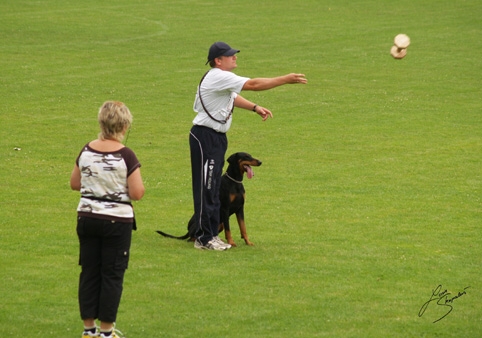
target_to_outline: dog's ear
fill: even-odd
[[[238,153],[234,153],[236,154],[232,154],[227,160],[228,163],[231,164],[236,164],[237,160],[236,161]]]

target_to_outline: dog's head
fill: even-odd
[[[259,160],[254,158],[249,154],[244,152],[239,152],[231,155],[227,160],[230,165],[237,165],[241,176],[245,173],[249,179],[253,177],[254,173],[251,167],[254,166],[259,166],[263,163]]]

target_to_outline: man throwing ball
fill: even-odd
[[[293,73],[273,78],[250,78],[238,76],[232,72],[237,66],[237,54],[241,51],[232,48],[224,42],[216,42],[210,47],[206,63],[212,68],[203,76],[197,89],[193,108],[196,113],[190,133],[190,144],[192,175],[192,184],[196,229],[194,248],[221,251],[229,249],[230,245],[223,242],[218,235],[220,205],[219,191],[225,155],[228,144],[226,133],[231,126],[234,107],[250,110],[261,116],[263,121],[274,115],[270,110],[244,98],[239,93],[244,90],[258,91],[271,89],[286,84],[306,84],[307,81],[304,74]]]

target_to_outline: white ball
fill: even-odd
[[[406,48],[410,45],[410,38],[405,34],[398,34],[394,39],[394,44],[399,48],[405,49]]]

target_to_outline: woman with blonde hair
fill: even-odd
[[[134,152],[121,143],[132,122],[132,115],[125,103],[114,101],[107,101],[101,107],[98,114],[100,132],[97,139],[86,144],[78,155],[70,180],[71,189],[79,191],[81,196],[77,209],[77,233],[80,245],[80,260],[81,270],[78,294],[80,312],[84,325],[83,338],[94,337],[104,337],[117,338],[114,327],[122,292],[124,275],[128,265],[132,231],[136,229],[134,213],[131,200],[141,200],[145,191],[140,171],[140,164]],[[100,332],[97,332],[95,319],[100,320]]]

